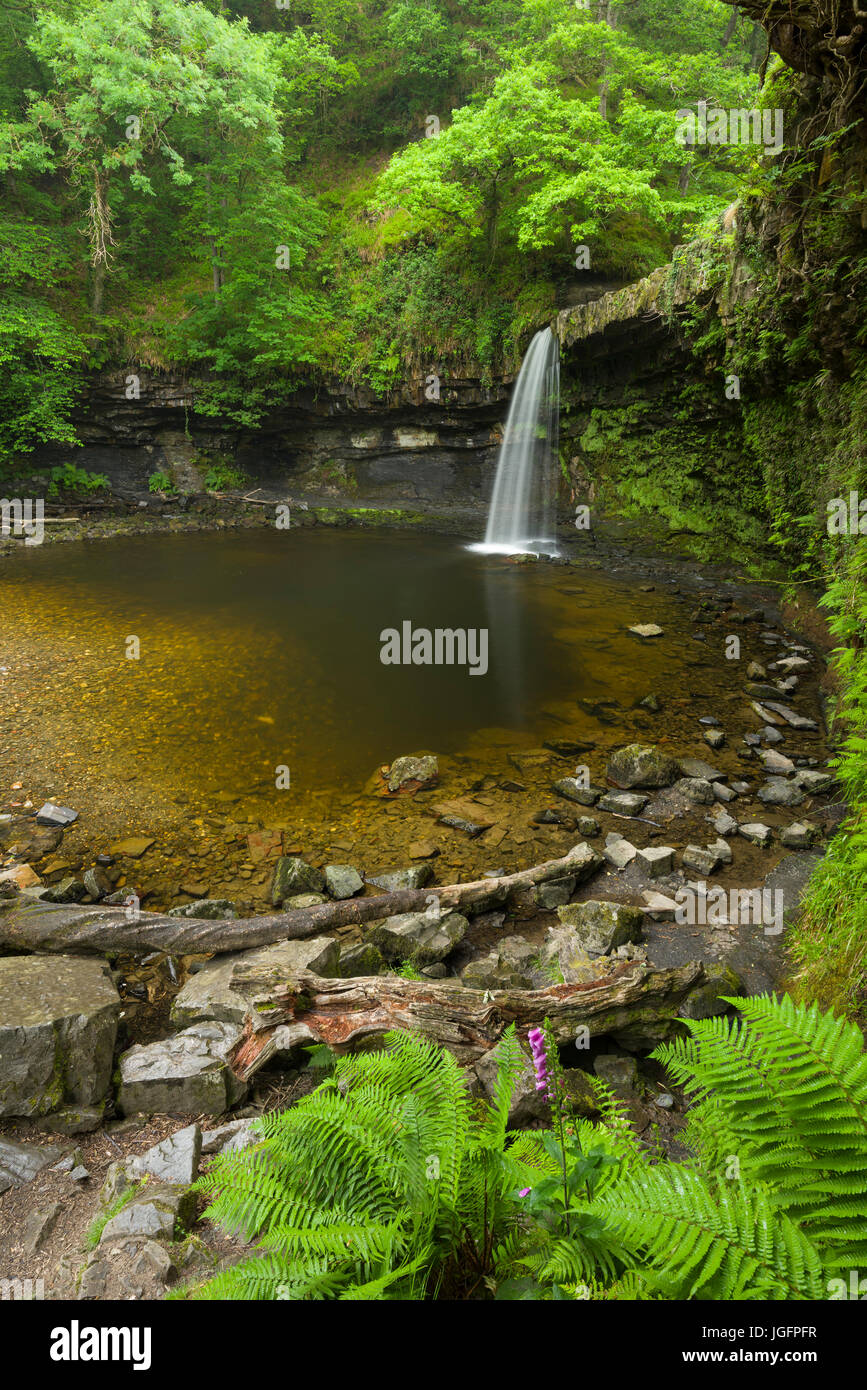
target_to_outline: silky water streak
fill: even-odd
[[[554,494],[559,432],[559,343],[549,327],[534,336],[523,362],[510,406],[499,456],[484,542],[472,548],[488,553],[531,552],[557,554],[554,519]]]

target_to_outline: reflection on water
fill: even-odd
[[[684,612],[670,597],[634,595],[624,580],[546,565],[520,566],[470,552],[450,538],[389,533],[267,530],[133,539],[28,549],[3,562],[0,637],[18,656],[10,679],[21,698],[22,736],[32,738],[37,761],[51,741],[60,769],[58,792],[85,776],[92,789],[134,779],[144,787],[185,791],[198,803],[220,792],[279,803],[274,770],[289,765],[294,806],[320,794],[355,795],[376,766],[420,748],[453,755],[484,743],[483,730],[520,748],[557,735],[598,736],[599,725],[585,707],[607,698],[627,710],[670,670],[675,645],[683,651]],[[417,629],[488,629],[489,667],[482,677],[459,665],[383,665],[380,633],[408,621]],[[657,644],[640,644],[625,628],[650,616],[667,630]],[[129,637],[139,638],[140,659],[126,658]],[[1,761],[19,752],[8,745]]]

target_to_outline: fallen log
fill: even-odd
[[[251,1011],[244,1032],[229,1057],[237,1078],[246,1081],[284,1047],[324,1042],[337,1054],[375,1047],[392,1028],[413,1031],[448,1049],[463,1063],[472,1062],[493,1047],[513,1021],[520,1032],[540,1025],[547,1016],[558,1044],[574,1042],[581,1025],[588,1027],[590,1038],[608,1035],[632,1047],[652,1046],[684,1029],[678,1015],[688,994],[708,980],[702,964],[696,961],[674,968],[655,970],[640,962],[625,962],[602,981],[557,985],[539,990],[478,991],[453,982],[413,981],[394,976],[322,978],[305,970],[275,981],[273,972],[240,960],[233,971],[232,987],[249,999]]]
[[[0,949],[70,953],[139,954],[157,950],[177,955],[235,952],[267,945],[283,940],[303,938],[376,919],[436,908],[471,913],[519,901],[534,885],[568,875],[581,881],[597,870],[603,861],[587,844],[580,843],[564,857],[502,878],[393,892],[252,917],[221,920],[177,917],[122,907],[83,907],[75,904],[47,905],[37,902],[22,906],[20,898],[0,904]]]

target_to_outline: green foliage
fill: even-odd
[[[82,469],[69,461],[62,465],[53,467],[50,471],[50,481],[47,488],[47,494],[52,497],[58,497],[63,491],[75,494],[90,494],[108,489],[110,485],[107,476]]]
[[[824,1299],[833,1273],[860,1265],[867,1254],[867,1062],[860,1030],[828,1013],[768,997],[735,1001],[741,1016],[686,1022],[690,1035],[653,1053],[693,1099],[687,1136],[693,1150],[689,1162],[659,1161],[639,1143],[614,1096],[600,1084],[601,1124],[570,1118],[559,1093],[553,1108],[555,1129],[506,1135],[515,1080],[526,1062],[511,1029],[505,1037],[493,1101],[476,1115],[452,1055],[409,1035],[391,1034],[385,1051],[337,1059],[333,1077],[287,1112],[262,1118],[260,1147],[218,1160],[198,1185],[213,1197],[208,1218],[259,1243],[256,1255],[189,1292],[196,1298],[374,1299],[493,1296],[501,1300],[556,1299],[588,1296],[723,1300]],[[559,1070],[549,1043],[548,1063],[556,1082]]]
[[[495,1248],[504,1239],[513,1205],[506,1194],[525,1176],[525,1167],[505,1152],[505,1131],[510,1093],[522,1058],[512,1033],[506,1040],[494,1101],[480,1118],[475,1117],[461,1071],[451,1055],[418,1038],[393,1033],[386,1039],[387,1051],[337,1058],[333,1076],[286,1113],[265,1116],[258,1124],[263,1141],[258,1149],[217,1160],[198,1186],[214,1197],[208,1218],[258,1239],[259,1253],[193,1291],[193,1297],[261,1299],[417,1299],[438,1290],[447,1296],[479,1287],[492,1268]]]
[[[206,491],[215,492],[242,489],[246,484],[247,480],[243,472],[226,463],[218,462],[209,465],[203,475],[203,482]]]
[[[108,1222],[122,1210],[144,1187],[143,1181],[130,1187],[121,1195],[103,1212],[96,1216],[90,1225],[85,1235],[84,1244],[89,1249],[94,1249],[99,1243],[104,1229]]]
[[[148,481],[148,487],[150,492],[155,493],[176,494],[177,490],[170,474],[161,471],[157,471],[149,476]]]

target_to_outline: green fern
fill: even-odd
[[[289,1111],[266,1115],[257,1124],[263,1143],[256,1149],[218,1159],[196,1186],[213,1196],[207,1217],[257,1243],[255,1255],[188,1293],[194,1298],[287,1299],[417,1299],[436,1289],[450,1293],[483,1283],[514,1207],[507,1194],[527,1174],[519,1156],[507,1162],[504,1148],[511,1093],[523,1059],[512,1029],[505,1037],[493,1104],[477,1119],[462,1071],[452,1056],[427,1041],[404,1034],[389,1034],[384,1051],[337,1058],[332,1076]]]
[[[852,1023],[790,1001],[763,997],[736,1001],[742,1019],[717,1018],[689,1024],[692,1037],[658,1048],[654,1055],[699,1101],[689,1131],[707,1167],[721,1169],[734,1157],[742,1177],[773,1189],[775,1206],[787,1212],[805,1233],[824,1247],[826,1267],[859,1265],[867,1256],[867,1058],[861,1033]]]

